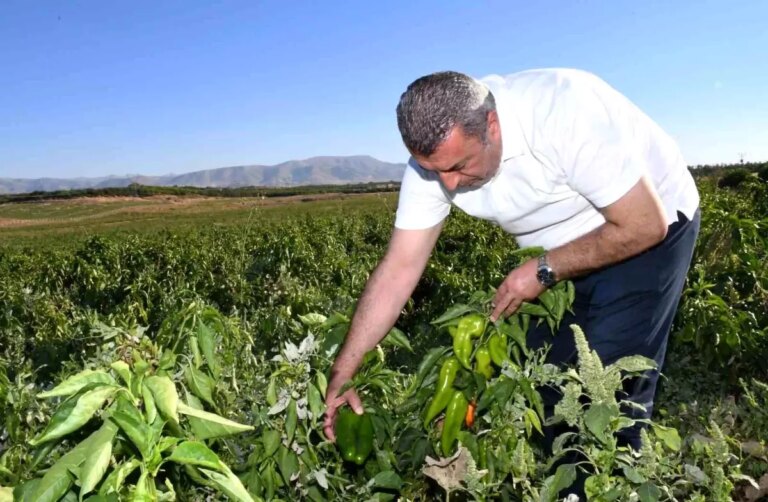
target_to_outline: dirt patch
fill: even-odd
[[[215,205],[216,209],[234,209],[251,206],[262,207],[268,207],[326,200],[339,200],[369,195],[371,194],[347,194],[335,193],[306,194],[276,197],[220,198],[212,197],[164,195],[157,195],[148,197],[112,196],[85,197],[63,200],[52,200],[28,203],[40,206],[104,206],[104,210],[92,214],[60,218],[38,218],[32,219],[10,218],[0,218],[0,228],[13,228],[59,224],[67,224],[99,219],[116,214],[147,213],[161,213],[186,208],[195,211],[199,209],[192,207],[199,205],[201,210],[210,210],[209,202],[216,201],[222,203]],[[109,208],[110,204],[123,203],[127,202],[138,204],[113,208]]]
[[[80,206],[87,205],[97,205],[114,203],[137,202],[167,203],[178,204],[184,204],[186,205],[201,201],[215,199],[211,197],[195,196],[159,195],[144,197],[122,196],[105,196],[81,197],[57,201],[45,201],[49,204],[76,205]]]

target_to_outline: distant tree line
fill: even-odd
[[[392,192],[399,191],[400,181],[389,181],[342,185],[321,185],[282,187],[243,187],[221,188],[182,186],[154,186],[134,184],[123,187],[95,188],[49,191],[37,191],[28,193],[0,195],[0,203],[17,202],[28,202],[85,197],[147,197],[161,195],[215,197],[253,197],[260,198],[331,193],[342,193],[346,194],[363,193]],[[768,183],[768,162],[744,162],[746,163],[703,165],[689,166],[689,170],[695,178],[714,178],[721,188],[737,186],[747,178],[754,175]]]
[[[738,186],[748,179],[756,177],[764,182],[768,183],[768,162],[747,162],[743,163],[724,165],[709,165],[689,167],[695,178],[710,178],[716,180],[718,188],[733,188]]]
[[[153,186],[137,184],[133,184],[123,187],[113,187],[47,191],[38,191],[20,194],[8,194],[0,195],[0,203],[17,202],[31,202],[58,199],[67,199],[85,197],[146,197],[162,195],[182,196],[217,197],[248,197],[261,198],[330,193],[342,193],[346,194],[388,192],[399,191],[400,182],[390,181],[342,185],[326,185],[279,187],[244,187],[222,188],[182,186]]]

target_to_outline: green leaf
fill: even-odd
[[[278,457],[278,466],[281,474],[286,484],[290,486],[291,485],[293,476],[299,472],[300,467],[298,458],[295,453],[284,446],[280,445]]]
[[[103,495],[99,494],[97,495],[93,495],[87,498],[84,502],[120,502],[119,496],[115,493],[111,493],[108,495]]]
[[[147,387],[145,383],[142,386],[142,395],[144,407],[146,418],[147,423],[151,423],[154,422],[157,416],[157,409],[153,395],[151,391]]]
[[[179,423],[178,411],[177,411],[179,400],[175,385],[169,377],[165,376],[159,376],[155,375],[146,379],[145,383],[154,396],[155,402],[160,413],[165,419],[173,421],[175,423]]]
[[[217,488],[235,502],[255,502],[240,480],[228,467],[224,466],[224,473],[214,471],[202,468],[200,470]]]
[[[280,445],[280,434],[277,430],[267,429],[262,433],[262,442],[264,446],[265,452],[265,458],[271,457],[277,450]]]
[[[540,417],[545,417],[543,401],[539,392],[534,387],[531,381],[527,378],[522,378],[517,382],[523,392],[523,394],[528,401],[534,408]]]
[[[208,375],[201,371],[190,366],[186,366],[184,371],[185,375],[185,379],[192,393],[215,408],[216,406],[213,400],[212,394],[215,387],[215,382]]]
[[[477,407],[477,411],[480,412],[489,408],[494,402],[505,403],[511,398],[517,385],[515,380],[505,378],[496,380],[481,394]]]
[[[33,446],[62,437],[77,430],[88,422],[91,418],[118,389],[118,387],[103,385],[84,393],[75,399],[66,400],[55,413],[41,436],[28,442]]]
[[[543,436],[543,433],[539,416],[537,414],[534,410],[530,408],[526,408],[524,420],[525,420],[526,425],[530,423],[531,426]]]
[[[195,367],[198,368],[202,365],[203,361],[202,360],[202,356],[199,348],[198,341],[196,336],[191,336],[187,338],[190,351],[192,354]]]
[[[317,313],[310,313],[305,315],[298,315],[299,320],[305,325],[309,327],[312,327],[324,324],[328,320],[324,315]]]
[[[403,484],[402,480],[398,474],[391,470],[387,471],[379,472],[370,482],[371,485],[377,488],[392,490],[400,490]]]
[[[134,470],[140,466],[141,462],[138,458],[132,458],[126,462],[119,465],[109,474],[99,490],[99,495],[107,495],[111,493],[119,493],[126,479]]]
[[[181,440],[180,438],[165,436],[160,438],[158,442],[157,449],[160,453],[164,452],[169,449],[175,447]]]
[[[321,326],[321,329],[329,329],[337,325],[342,324],[347,324],[351,321],[347,316],[338,312],[333,312],[331,316],[326,319]]]
[[[266,396],[267,405],[274,406],[277,402],[277,396],[276,385],[277,385],[275,376],[273,375],[270,379],[267,389]]]
[[[584,415],[584,420],[587,427],[595,436],[599,440],[604,444],[608,444],[609,438],[606,433],[608,427],[617,414],[615,408],[605,403],[597,403],[591,405]]]
[[[680,450],[682,441],[677,430],[670,427],[665,427],[654,423],[652,425],[654,433],[665,445],[669,449],[677,453]]]
[[[604,494],[610,485],[610,481],[607,474],[603,473],[604,474],[595,474],[590,476],[585,480],[584,487],[585,494],[587,495],[587,500],[603,500],[599,497]]]
[[[14,502],[13,488],[5,487],[0,487],[0,502]]]
[[[107,385],[115,385],[116,383],[113,377],[104,371],[85,370],[68,378],[51,390],[37,394],[37,398],[48,398],[64,396],[68,396],[76,393],[90,383],[99,383]]]
[[[620,359],[607,367],[606,370],[617,369],[625,372],[636,373],[656,369],[658,366],[654,360],[640,355],[634,355],[626,357]]]
[[[550,476],[545,480],[541,495],[541,501],[554,502],[558,499],[558,494],[572,485],[576,479],[577,473],[575,464],[563,464],[558,467],[554,475]]]
[[[188,415],[195,437],[200,440],[219,437],[242,432],[253,430],[254,427],[241,424],[227,419],[215,414],[193,408],[188,406],[180,401],[178,405],[178,410],[180,414]]]
[[[410,352],[414,352],[408,338],[400,329],[393,327],[382,341],[382,345],[390,345],[396,347],[405,349]]]
[[[140,452],[144,460],[149,459],[154,442],[153,439],[154,434],[149,424],[147,424],[140,412],[135,406],[126,399],[120,399],[118,405],[117,410],[111,414],[110,419],[114,421],[127,436]]]
[[[321,394],[324,400],[325,398],[328,384],[327,379],[324,373],[317,371],[316,377],[317,387]]]
[[[322,416],[325,410],[325,405],[322,397],[319,391],[314,384],[308,382],[307,389],[307,400],[309,408],[313,418],[317,420]]]
[[[549,317],[549,313],[543,306],[526,302],[522,302],[516,314],[526,314],[544,318]]]
[[[287,408],[287,413],[285,421],[285,425],[287,445],[292,443],[295,433],[298,419],[297,414],[297,405],[294,399],[290,399]]]
[[[142,472],[138,481],[134,488],[133,492],[131,495],[131,502],[155,502],[156,500],[154,484],[149,478],[148,472],[142,467]]]
[[[132,373],[128,364],[121,360],[113,362],[110,366],[121,378],[125,383],[128,388],[130,388],[132,379]]]
[[[70,490],[69,490],[59,502],[78,502],[78,498],[74,491]]]
[[[80,468],[78,476],[80,484],[80,500],[83,500],[83,496],[93,491],[104,476],[111,460],[113,441],[118,429],[113,423],[106,421],[103,427],[98,430],[93,439],[90,450],[86,459]]]
[[[451,350],[447,347],[437,347],[428,351],[426,355],[422,358],[416,373],[413,378],[408,388],[405,392],[406,395],[412,395],[421,387],[422,383],[432,370],[440,359],[442,359]]]
[[[467,313],[476,310],[471,307],[467,305],[461,304],[455,304],[446,311],[446,312],[430,323],[434,325],[439,325],[457,318]]]
[[[220,374],[220,370],[216,354],[216,348],[217,342],[215,332],[206,324],[201,321],[198,325],[197,336],[199,346],[212,375],[213,375],[217,380]]]
[[[45,474],[35,487],[34,494],[29,500],[36,502],[53,502],[57,501],[66,494],[72,485],[73,481],[71,470],[77,469],[86,459],[90,455],[94,445],[99,439],[103,429],[113,427],[109,424],[105,423],[101,428],[93,433],[88,437],[59,459]]]
[[[218,471],[222,471],[222,463],[218,456],[203,443],[196,441],[185,441],[177,446],[168,458],[168,460],[181,464],[191,465],[211,469]]]
[[[646,482],[637,489],[637,493],[640,500],[640,502],[656,502],[660,499],[662,494],[660,489],[654,484],[650,482]]]
[[[554,476],[553,487],[556,493],[568,488],[575,482],[577,474],[575,464],[565,464],[558,467]]]
[[[13,494],[15,502],[35,502],[34,496],[41,481],[41,478],[35,478],[14,487]]]
[[[558,456],[562,453],[570,439],[577,435],[575,432],[564,432],[556,437],[553,442],[552,449],[552,453],[554,456]]]
[[[640,484],[645,482],[646,478],[635,469],[629,466],[624,465],[622,469],[624,474],[624,477],[631,482],[635,484]]]
[[[158,502],[175,502],[179,499],[172,483],[169,478],[165,478],[164,484],[167,489],[165,492],[158,492]],[[118,500],[114,502],[119,502]]]
[[[175,365],[177,356],[172,349],[168,348],[163,351],[163,352],[158,363],[158,370],[172,371]]]
[[[331,328],[328,331],[323,338],[320,351],[328,357],[332,357],[337,353],[343,342],[347,333],[349,327],[348,322],[344,322],[335,325]]]

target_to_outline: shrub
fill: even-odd
[[[740,169],[736,169],[728,171],[723,177],[719,179],[718,184],[718,188],[733,188],[737,187],[742,184],[745,180],[749,178],[750,174],[747,170],[739,168]]]

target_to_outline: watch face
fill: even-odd
[[[542,285],[547,286],[551,286],[554,282],[554,276],[553,272],[551,268],[547,266],[543,266],[537,270],[537,278]]]

